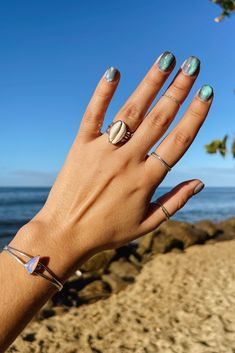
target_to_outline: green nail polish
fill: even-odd
[[[213,88],[209,85],[205,84],[207,85],[203,85],[200,90],[198,94],[201,100],[202,99],[203,101],[207,101],[212,97],[213,93]]]
[[[118,77],[118,73],[119,73],[117,69],[113,67],[111,67],[106,71],[105,76],[105,77],[108,82],[112,82],[116,80]]]
[[[195,188],[194,191],[194,195],[198,194],[200,192],[204,189],[205,186],[204,183],[200,182]]]
[[[185,75],[189,76],[193,76],[198,70],[200,66],[200,61],[197,57],[193,56],[190,56],[185,62],[183,65],[182,70]]]
[[[160,70],[165,72],[166,71],[169,69],[175,60],[175,57],[171,52],[167,51],[162,54],[158,63],[158,66]]]

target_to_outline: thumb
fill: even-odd
[[[168,219],[167,215],[168,216],[172,216],[180,209],[184,206],[191,197],[199,193],[204,187],[204,183],[199,180],[190,180],[182,183],[178,185],[169,192],[165,194],[155,201],[150,204],[148,212],[145,218],[141,224],[141,233],[143,234],[151,231],[157,228],[160,224]]]

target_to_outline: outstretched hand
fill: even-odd
[[[56,240],[62,239],[65,245],[71,247],[71,256],[75,258],[81,250],[87,254],[93,254],[100,250],[119,246],[136,238],[158,227],[167,218],[159,204],[150,202],[154,192],[164,178],[168,171],[167,166],[174,167],[193,141],[205,119],[210,107],[213,97],[213,90],[209,85],[205,85],[198,91],[183,117],[158,146],[155,151],[160,159],[148,154],[150,150],[166,132],[191,89],[200,69],[200,61],[195,57],[189,57],[183,64],[164,94],[147,114],[148,109],[165,82],[175,65],[174,55],[166,51],[154,64],[143,80],[114,118],[114,122],[120,120],[126,124],[133,136],[127,141],[114,144],[109,141],[111,137],[106,132],[102,133],[101,130],[106,111],[120,79],[120,72],[114,68],[110,68],[101,79],[95,91],[82,120],[80,128],[63,167],[50,193],[45,205],[32,221],[41,224],[43,230],[50,234]],[[190,197],[200,191],[204,185],[199,179],[184,182],[162,197],[158,202],[172,215],[185,204]]]

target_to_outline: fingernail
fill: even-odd
[[[175,57],[171,52],[167,51],[161,55],[159,60],[158,62],[158,66],[161,71],[165,71],[164,72],[169,70],[171,66],[175,61]]]
[[[204,84],[206,85],[203,85],[200,89],[198,93],[199,98],[204,101],[207,101],[212,97],[213,93],[213,89],[210,85]]]
[[[193,56],[191,56],[183,63],[182,68],[183,73],[188,76],[193,76],[199,69],[200,65],[200,61],[197,57]]]
[[[205,186],[204,183],[200,182],[195,188],[193,194],[195,195],[202,191]]]
[[[105,77],[108,82],[112,82],[116,80],[118,78],[118,74],[119,72],[116,68],[112,67],[111,67],[106,71],[105,76]]]

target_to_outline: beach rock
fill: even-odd
[[[137,268],[132,264],[128,262],[123,259],[119,259],[118,261],[115,261],[110,264],[109,268],[109,272],[117,276],[123,280],[127,282],[131,282],[132,283],[135,279],[139,272]]]
[[[54,309],[55,308],[51,309],[53,308],[49,309],[43,309],[41,312],[41,318],[46,319],[48,318],[56,315],[56,313]]]
[[[204,230],[196,228],[194,225],[177,221],[169,220],[171,221],[166,222],[160,226],[157,233],[154,238],[152,249],[154,253],[163,253],[168,252],[174,248],[184,249],[192,245],[197,244],[201,244],[205,242],[208,238],[208,234]]]
[[[22,338],[24,341],[33,342],[36,340],[36,332],[31,332],[29,333],[28,333],[24,335],[22,335]]]
[[[111,291],[109,285],[101,280],[97,280],[93,282],[84,287],[83,289],[79,291],[78,296],[80,304],[81,303],[91,303],[97,301],[97,300],[106,298],[110,295]]]
[[[82,273],[87,272],[94,274],[102,274],[107,268],[109,264],[113,258],[115,256],[116,252],[115,250],[107,250],[102,252],[101,252],[92,257],[85,263],[84,263],[80,269],[81,269]]]
[[[67,312],[68,312],[68,308],[60,306],[56,306],[53,308],[56,315],[62,315]]]
[[[49,299],[36,315],[34,316],[33,320],[35,321],[42,320],[49,317],[54,316],[56,314],[54,310],[54,304],[52,299]]]
[[[198,229],[200,229],[206,232],[207,233],[209,238],[212,238],[219,234],[219,231],[217,227],[212,221],[208,220],[204,220],[196,223],[195,226]]]
[[[138,258],[132,254],[131,254],[129,258],[129,262],[133,264],[137,269],[138,270],[140,271],[142,267],[142,265],[141,258],[136,259]]]
[[[223,221],[222,221],[217,224],[217,228],[220,232],[220,234],[217,238],[218,241],[223,241],[235,239],[235,218],[230,218],[230,219]]]
[[[151,250],[153,241],[155,234],[154,232],[150,232],[142,237],[138,240],[138,246],[137,253],[142,256],[145,254],[150,252]]]
[[[114,273],[109,273],[111,274],[106,274],[102,276],[102,280],[109,285],[112,291],[112,293],[118,293],[125,288],[128,284],[128,283],[123,280],[118,276]]]
[[[153,242],[151,252],[153,254],[163,254],[167,252],[172,251],[176,248],[182,250],[184,249],[184,244],[181,240],[174,238],[174,236],[170,234],[168,235],[167,235],[163,233],[158,233],[156,237],[153,240]]]
[[[117,260],[121,258],[127,261],[130,261],[130,257],[134,256],[138,260],[140,260],[141,257],[140,256],[137,252],[138,246],[138,242],[135,241],[127,244],[121,247],[116,249],[116,254],[114,260]]]
[[[79,277],[74,273],[74,274],[70,276],[66,283],[71,283],[77,281]]]

